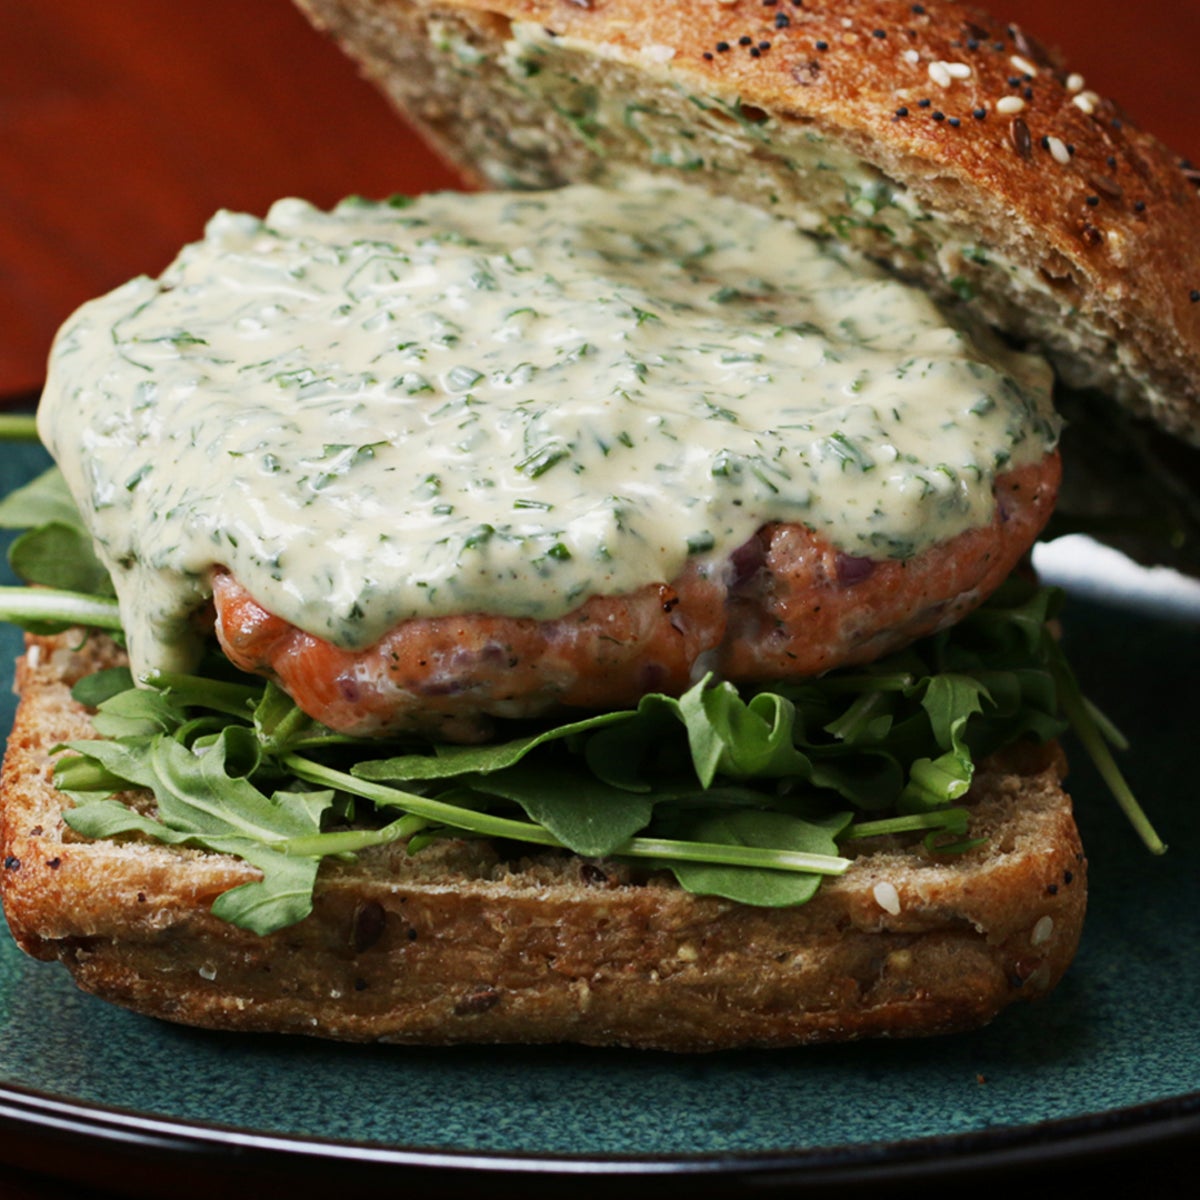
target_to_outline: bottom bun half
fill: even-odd
[[[3,906],[15,940],[30,955],[63,963],[84,990],[149,1016],[209,1028],[411,1043],[568,1042],[691,1051],[945,1033],[981,1026],[1014,1001],[1041,997],[1056,985],[1075,953],[1086,907],[1086,863],[1062,779],[1064,763],[1057,747],[1021,749],[982,763],[969,797],[978,847],[956,855],[931,854],[919,843],[870,844],[844,876],[824,883],[813,900],[798,908],[766,909],[686,893],[664,874],[637,872],[623,863],[473,840],[444,840],[411,855],[401,843],[323,865],[310,917],[266,938],[224,923],[209,912],[217,894],[257,877],[256,869],[232,857],[138,840],[92,841],[75,835],[61,819],[69,800],[53,786],[53,747],[93,735],[88,712],[69,696],[78,677],[122,660],[108,640],[76,634],[32,639],[18,667],[19,711],[4,764],[0,828]]]

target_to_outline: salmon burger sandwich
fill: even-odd
[[[158,279],[140,278],[81,308],[58,334],[37,423],[57,467],[4,505],[5,523],[27,525],[13,559],[32,584],[5,609],[30,629],[3,782],[3,902],[15,938],[32,955],[65,962],[83,988],[147,1014],[203,1026],[394,1042],[570,1041],[687,1051],[946,1032],[982,1025],[1012,1001],[1045,995],[1069,966],[1085,913],[1086,870],[1056,738],[1073,723],[1155,849],[1053,635],[1059,594],[1039,587],[1025,564],[1060,490],[1061,391],[1106,395],[1176,436],[1193,437],[1200,344],[1200,256],[1172,233],[1200,209],[1188,172],[1022,31],[955,4],[689,5],[307,0],[302,4],[483,191],[343,202],[331,211],[284,199],[262,217],[222,212]]]

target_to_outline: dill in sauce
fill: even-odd
[[[297,200],[279,201],[264,219],[220,212],[159,280],[140,278],[79,310],[57,337],[39,421],[115,579],[137,669],[178,666],[191,657],[187,615],[206,599],[212,565],[226,566],[264,607],[323,639],[361,648],[404,618],[477,611],[550,619],[597,593],[621,593],[678,576],[690,555],[721,569],[731,552],[767,521],[804,522],[854,556],[904,557],[991,519],[995,474],[1041,457],[1057,440],[1046,364],[957,330],[924,295],[816,243],[785,221],[689,187],[639,180],[617,192],[576,185],[556,192],[428,196],[409,202],[346,201],[327,214]]]

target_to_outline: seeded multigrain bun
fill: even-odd
[[[849,0],[780,4],[633,0],[297,0],[449,158],[481,184],[536,187],[615,179],[632,166],[673,173],[788,215],[806,229],[844,241],[948,298],[965,298],[988,323],[1045,349],[1066,383],[1109,391],[1135,412],[1200,445],[1200,240],[1180,233],[1200,227],[1195,174],[1027,33],[962,4]]]
[[[52,783],[52,751],[61,742],[94,736],[88,712],[69,696],[75,679],[124,660],[107,638],[75,632],[55,638],[31,638],[16,675],[22,700],[4,764],[0,838],[5,914],[17,944],[36,957],[66,963],[81,988],[156,1018],[221,1029],[301,1033],[358,1041],[477,1042],[574,1042],[687,1051],[949,1032],[981,1025],[1013,1001],[1043,996],[1058,981],[1075,953],[1086,905],[1086,870],[1055,748],[1015,753],[982,765],[970,795],[973,829],[987,844],[959,855],[930,855],[919,840],[876,847],[799,909],[760,909],[688,894],[661,873],[635,875],[626,865],[549,852],[508,859],[491,842],[447,840],[409,856],[403,844],[362,853],[352,862],[325,861],[311,915],[299,924],[262,938],[219,920],[208,911],[216,894],[257,877],[255,868],[227,856],[131,839],[93,841],[71,833],[61,818],[67,799]],[[153,804],[149,794],[129,798],[145,808]]]
[[[1046,994],[1066,970],[1078,942],[1086,901],[1086,867],[1055,747],[1011,749],[980,764],[968,795],[971,846],[940,854],[918,834],[840,843],[852,866],[803,906],[769,909],[689,894],[666,871],[475,839],[440,839],[410,855],[402,842],[322,862],[309,917],[263,937],[215,918],[213,899],[259,874],[238,858],[130,837],[90,840],[69,829],[52,771],[57,746],[95,736],[88,711],[70,695],[75,680],[124,660],[111,641],[79,633],[30,639],[16,676],[21,700],[0,783],[0,889],[13,937],[30,955],[64,962],[84,989],[145,1014],[205,1027],[406,1042],[572,1042],[689,1051],[950,1032],[984,1024],[1010,1003]],[[1099,384],[1178,431],[1194,421],[1200,250],[1176,243],[1172,223],[1192,220],[1197,203],[1185,173],[1026,37],[952,5],[502,0],[435,4],[416,0],[303,0],[308,8],[476,182],[535,187],[585,180],[618,184],[631,169],[673,173],[793,218],[803,227],[884,261],[1014,334],[1039,340],[1074,383]],[[151,793],[130,793],[129,804],[152,813]]]

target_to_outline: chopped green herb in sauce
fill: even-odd
[[[404,206],[353,200],[326,214],[298,200],[279,201],[264,219],[221,212],[158,281],[142,277],[81,309],[59,335],[39,421],[115,581],[137,671],[184,667],[192,657],[187,616],[206,599],[212,566],[227,566],[265,608],[342,646],[366,646],[403,618],[478,611],[551,619],[593,591],[620,593],[679,576],[690,554],[722,563],[765,522],[802,519],[849,554],[910,554],[991,519],[995,472],[1038,460],[1057,440],[1046,364],[955,328],[925,296],[819,245],[785,221],[688,187],[634,179],[618,192],[578,186],[550,193],[423,196]]]

